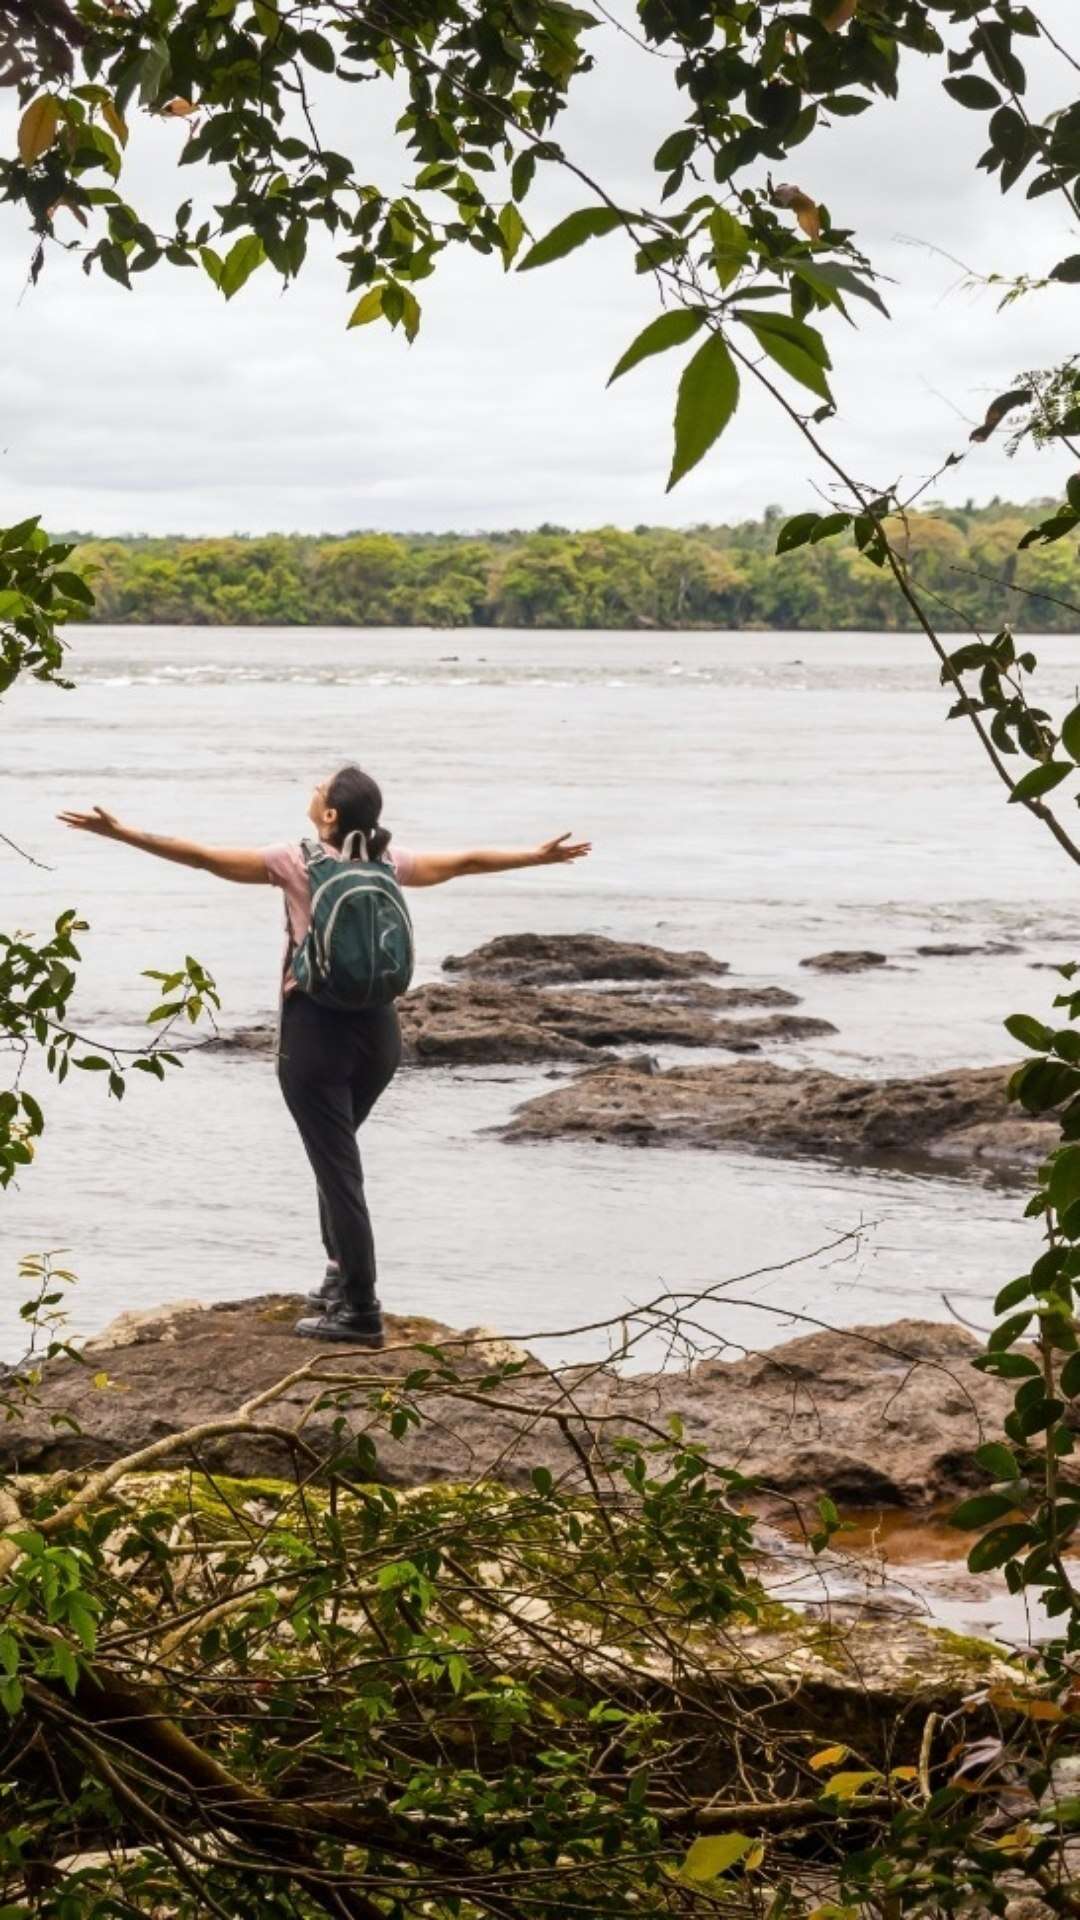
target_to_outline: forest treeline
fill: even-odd
[[[580,629],[718,628],[883,630],[910,624],[892,578],[866,561],[848,538],[776,556],[776,538],[786,515],[771,507],[760,520],[679,530],[654,527],[576,531],[555,527],[477,535],[360,532],[339,537],[280,535],[221,538],[80,539],[78,558],[92,569],[97,620],[111,623],[482,627]],[[906,534],[913,568],[944,628],[997,627],[1005,620],[1031,631],[1080,629],[1080,553],[1074,539],[1017,551],[1022,534],[1046,512],[1042,502],[1022,507],[996,501],[987,507],[935,508],[912,517]]]

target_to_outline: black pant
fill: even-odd
[[[401,1057],[401,1035],[394,1006],[348,1013],[327,1009],[295,989],[284,998],[278,1078],[286,1103],[300,1133],[318,1187],[320,1227],[328,1257],[339,1263],[347,1306],[360,1311],[376,1300],[375,1251],[356,1132],[394,1076]]]

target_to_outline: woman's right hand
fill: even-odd
[[[110,838],[122,838],[123,828],[117,818],[96,805],[91,813],[62,812],[56,817],[62,822],[70,827]]]

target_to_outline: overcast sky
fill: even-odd
[[[617,234],[550,268],[518,277],[475,255],[447,256],[423,289],[424,325],[414,347],[377,325],[348,333],[344,271],[325,248],[286,295],[267,266],[227,306],[202,275],[161,266],[129,293],[53,251],[37,290],[25,290],[29,245],[19,215],[0,209],[0,286],[8,345],[0,372],[0,519],[41,510],[48,525],[106,532],[342,531],[360,527],[432,529],[722,520],[813,504],[821,477],[791,428],[751,395],[717,450],[670,496],[665,496],[677,355],[662,357],[605,392],[610,366],[657,305],[654,289],[636,277]],[[926,63],[908,60],[904,96],[812,138],[781,171],[828,207],[898,284],[885,290],[892,322],[860,308],[858,333],[829,316],[839,414],[829,442],[870,481],[915,483],[935,469],[1022,368],[1049,363],[1077,347],[1077,288],[1064,286],[998,313],[994,290],[966,291],[951,255],[976,271],[1044,271],[1076,244],[1056,195],[1030,203],[973,168],[985,141],[985,118],[949,102]],[[654,199],[654,147],[677,122],[669,68],[606,25],[591,36],[598,70],[580,83],[561,138],[627,205]],[[371,178],[388,188],[402,179],[401,154],[389,131],[391,101],[372,87],[334,90],[324,130],[331,144],[360,153]],[[997,439],[934,488],[937,498],[1027,498],[1054,492],[1069,466],[1061,455],[1008,458]],[[175,172],[183,125],[143,119],[133,134],[132,198],[165,217],[191,187],[191,171]],[[588,196],[551,167],[525,208],[537,234]],[[1046,21],[1075,40],[1075,0],[1043,0]],[[1047,74],[1035,73],[1035,104],[1054,104]]]

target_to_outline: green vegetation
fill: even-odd
[[[90,540],[78,549],[77,558],[89,571],[98,597],[94,617],[110,623],[487,627],[566,629],[721,628],[887,630],[916,624],[892,579],[858,550],[853,537],[775,554],[780,511],[770,508],[761,520],[680,530],[646,527],[575,532],[556,527],[480,535],[357,533],[335,538],[274,535],[255,538]],[[1046,513],[1043,506],[1025,508],[996,502],[984,508],[932,508],[895,527],[896,545],[910,556],[911,578],[938,607],[942,627],[997,627],[1006,613],[1014,627],[1035,631],[1076,631],[1080,623],[1080,551],[1071,540],[1017,551],[1019,540]]]

